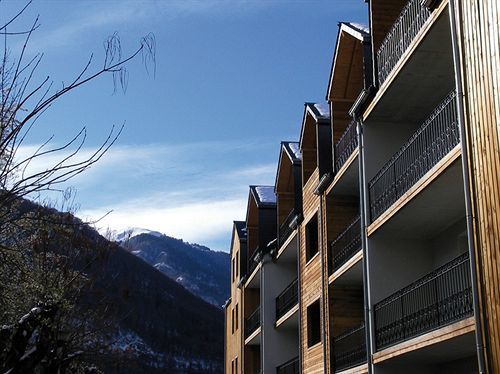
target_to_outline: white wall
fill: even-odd
[[[296,263],[279,261],[275,264],[269,255],[265,255],[262,271],[261,293],[262,345],[262,351],[263,373],[268,374],[276,374],[276,367],[298,356],[299,352],[299,336],[298,325],[296,329],[275,328],[276,316],[276,298],[297,276],[297,267]]]

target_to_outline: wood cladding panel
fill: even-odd
[[[359,205],[359,197],[355,196],[335,196],[332,194],[328,194],[326,201],[326,214],[325,218],[326,226],[326,238],[329,244],[342,232],[346,229],[349,224],[360,214]]]
[[[329,316],[331,329],[330,330],[330,337],[332,338],[341,334],[346,331],[359,325],[364,321],[364,308],[363,289],[358,286],[338,286],[330,288],[329,292]]]
[[[235,374],[242,374],[243,352],[243,340],[244,320],[243,313],[244,309],[242,293],[240,289],[237,286],[240,280],[241,273],[239,271],[237,276],[231,278],[231,303],[227,306],[225,314],[226,337],[225,342],[225,357],[226,373],[232,373],[231,369],[234,364],[236,358],[238,358],[238,369]],[[242,259],[240,255],[241,249],[240,242],[237,233],[233,231],[233,240],[231,248],[231,262]],[[235,266],[240,268],[240,264],[236,263]],[[233,322],[235,325],[235,329],[233,333]],[[236,320],[238,321],[236,326]]]
[[[306,224],[314,214],[319,214],[320,201],[318,196],[314,195],[314,191],[317,185],[319,178],[319,170],[316,168],[303,188],[303,204],[304,220],[299,228],[300,242],[300,262],[299,266],[300,274],[300,296],[301,330],[302,364],[301,373],[324,373],[323,343],[316,344],[312,347],[308,347],[307,314],[307,308],[310,304],[319,299],[322,301],[321,294],[322,294],[321,249],[321,244],[318,240],[318,245],[320,246],[318,254],[311,258],[309,262],[306,261]],[[325,328],[321,322],[321,332]],[[317,218],[321,220],[321,216]]]
[[[463,71],[466,118],[466,124],[468,136],[467,143],[469,151],[469,169],[471,177],[476,253],[478,268],[478,275],[481,287],[481,306],[490,373],[500,373],[500,182],[499,178],[500,172],[500,44],[499,16],[500,3],[496,0],[463,0],[455,1],[457,14]]]
[[[314,189],[315,190],[319,181],[319,170],[317,167],[313,172],[310,177],[306,182],[303,189],[303,207],[304,223],[306,223],[313,213],[319,209],[319,197],[314,194]]]

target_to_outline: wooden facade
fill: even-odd
[[[467,145],[469,153],[469,165],[471,192],[475,230],[475,244],[483,321],[484,342],[487,352],[487,361],[490,373],[500,373],[500,26],[500,3],[496,0],[462,0],[456,2],[456,14],[461,52],[461,57],[467,138]]]
[[[277,248],[271,249],[265,266],[276,266],[290,241],[279,242],[280,226],[288,222],[294,209],[297,214],[293,227],[298,237],[298,296],[300,373],[395,373],[440,372],[467,373],[477,371],[477,351],[473,341],[478,319],[473,315],[472,304],[481,306],[481,329],[488,373],[500,373],[500,3],[496,0],[371,0],[368,5],[372,38],[359,26],[341,23],[327,93],[329,116],[318,104],[306,103],[300,136],[301,163],[289,159],[281,147],[275,190],[278,196],[276,215],[263,218],[256,199],[250,197],[246,224],[249,236],[249,255],[278,237]],[[432,152],[447,151],[426,170],[405,185],[403,192],[378,214],[371,216],[369,185],[409,143],[420,134],[421,125],[443,108],[441,92],[426,94],[422,87],[431,87],[434,81],[454,85],[451,42],[455,37],[458,42],[463,92],[455,92],[457,105],[464,103],[467,153],[460,142],[448,148],[438,145]],[[438,276],[453,262],[455,252],[465,250],[469,232],[465,232],[467,192],[471,201],[477,278],[479,286],[478,304],[469,286],[444,300],[443,313],[469,308],[467,313],[448,321],[396,339],[385,346],[378,341],[375,308],[387,300],[396,300],[412,287],[417,288]],[[420,29],[416,28],[406,50],[400,52],[382,85],[373,55],[380,47],[395,22],[402,19],[401,13],[410,8],[429,5]],[[256,361],[262,354],[257,346],[244,346],[243,337],[229,337],[231,310],[242,294],[232,293],[226,312],[226,345],[239,344],[240,352],[226,346],[226,373],[231,373],[231,363],[236,355],[242,355],[243,373],[252,373],[265,367]],[[365,356],[342,369],[335,366],[335,345],[352,331],[365,333]],[[333,255],[332,243],[355,224],[359,224],[359,242],[346,242],[354,252],[332,272]],[[262,290],[244,289],[244,307],[240,309],[242,323],[262,301]],[[338,154],[335,147],[352,124],[358,131],[339,168],[336,164]],[[412,318],[412,329],[425,324],[417,314],[427,312],[417,305],[411,316],[403,316],[392,324],[394,331]],[[427,72],[415,66],[415,62],[431,58],[441,44],[440,64]],[[419,153],[405,155],[409,168],[399,165],[405,179],[420,167]],[[451,136],[428,132],[426,141],[438,143]],[[451,289],[472,274],[464,271],[445,289]],[[465,181],[460,162],[467,164],[470,179]],[[455,17],[459,33],[454,35],[450,18]],[[421,83],[408,98],[394,93],[407,92]],[[455,345],[460,347],[460,355],[449,354]],[[428,227],[435,217],[442,220],[433,228]],[[411,26],[415,11],[404,22]],[[463,301],[463,306],[452,305],[457,298]],[[281,322],[272,327],[277,329],[286,324]],[[439,86],[435,92],[449,88]],[[392,117],[391,108],[399,112]]]
[[[300,301],[301,331],[302,371],[304,374],[309,373],[323,373],[325,369],[324,366],[324,355],[323,338],[319,343],[309,346],[308,341],[308,307],[319,300],[321,306],[323,302],[322,291],[322,274],[321,248],[318,248],[318,253],[308,259],[306,255],[307,237],[306,228],[309,222],[314,219],[319,219],[319,209],[320,199],[314,192],[319,180],[319,171],[316,167],[309,179],[305,184],[303,190],[303,208],[304,220],[299,229],[300,241],[299,261],[300,283]],[[317,231],[315,235],[320,235]],[[325,313],[322,309],[321,313]],[[322,323],[322,331],[324,327]]]
[[[231,297],[225,308],[225,340],[226,344],[225,357],[225,372],[228,374],[242,374],[244,358],[243,341],[244,337],[243,328],[244,308],[242,291],[238,286],[241,279],[242,273],[246,267],[244,264],[246,260],[246,229],[245,222],[239,221],[233,223],[232,239],[230,252],[231,264]]]

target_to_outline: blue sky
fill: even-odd
[[[129,79],[126,93],[114,93],[110,75],[95,81],[63,98],[43,116],[20,152],[27,154],[54,133],[53,144],[61,144],[86,125],[89,136],[82,154],[89,154],[103,141],[111,126],[126,124],[118,141],[99,163],[69,183],[76,188],[80,217],[94,219],[113,211],[98,223],[99,228],[122,230],[128,227],[142,227],[225,251],[229,249],[232,220],[244,219],[249,184],[274,184],[280,140],[298,140],[304,101],[324,101],[339,21],[367,23],[367,5],[361,0],[301,0],[103,1],[45,1],[35,0],[18,25],[29,23],[39,14],[41,25],[30,42],[29,53],[44,52],[44,59],[38,70],[37,80],[49,75],[54,82],[68,81],[78,73],[93,51],[96,70],[102,62],[104,40],[115,31],[119,32],[125,52],[132,51],[142,36],[152,31],[156,40],[156,75],[147,74],[139,59],[129,64]],[[0,2],[0,20],[18,10],[23,1],[5,0]],[[20,42],[13,39],[10,44],[13,55],[20,50]],[[32,165],[33,169],[47,167],[51,159]]]

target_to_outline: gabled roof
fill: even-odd
[[[300,146],[299,142],[295,141],[293,142],[287,141],[283,141],[282,143],[281,141],[282,148],[287,154],[293,164],[300,163],[302,159],[302,155],[300,150]],[[281,159],[281,155],[280,153],[280,157]]]
[[[258,208],[265,207],[276,207],[276,195],[274,190],[274,186],[250,186],[250,192],[253,196],[256,202]]]
[[[287,141],[282,141],[281,144],[278,163],[278,166],[275,179],[275,191],[277,190],[279,174],[281,169],[283,153],[287,155],[293,165],[301,165],[302,161],[302,154],[300,150],[300,146],[299,142],[293,141],[295,142]]]
[[[344,42],[344,36],[347,36],[349,39],[358,41],[360,44],[369,42],[370,40],[369,28],[362,24],[346,22],[339,22],[339,27],[334,55],[330,75],[326,98],[328,100],[331,95],[332,90],[335,86],[341,92],[345,91],[344,87],[340,87],[338,83],[334,85],[334,75],[338,67],[340,56],[345,55],[349,65],[352,64],[352,59],[354,54],[354,50],[350,43]],[[349,82],[349,72],[345,78]],[[346,82],[342,82],[342,85],[345,86]]]
[[[328,120],[330,119],[330,109],[329,104],[325,102],[326,103],[305,103],[306,109],[310,111],[314,118],[317,122]]]
[[[246,241],[247,235],[246,222],[244,221],[233,221],[237,234],[241,242],[242,241]]]
[[[305,128],[306,121],[308,116],[311,116],[316,123],[316,124],[321,123],[330,123],[330,108],[328,103],[312,103],[306,102],[305,106],[302,124],[299,144],[302,149],[302,145]]]

